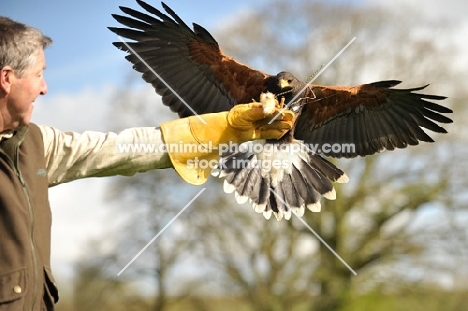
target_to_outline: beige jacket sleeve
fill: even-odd
[[[73,132],[62,132],[52,127],[40,126],[43,137],[47,172],[50,187],[52,186],[82,178],[121,175],[131,176],[139,172],[144,172],[149,170],[172,167],[171,163],[165,148],[160,129],[151,127],[139,128],[130,128],[118,133],[111,132],[107,133],[88,131],[81,134]]]

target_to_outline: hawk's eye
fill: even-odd
[[[287,81],[288,83],[292,83],[292,79],[288,79]]]

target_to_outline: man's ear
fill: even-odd
[[[9,66],[4,66],[4,67],[0,69],[0,93],[8,94],[10,91],[13,80],[15,78],[13,69]]]

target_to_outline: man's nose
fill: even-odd
[[[46,82],[45,79],[44,79],[42,83],[40,91],[40,95],[45,95],[48,91],[48,87]]]

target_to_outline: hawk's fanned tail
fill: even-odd
[[[224,179],[224,192],[229,193],[235,192],[236,200],[240,205],[249,201],[256,212],[261,213],[268,219],[274,214],[277,220],[290,219],[293,210],[299,216],[303,215],[306,208],[314,212],[319,212],[321,208],[320,201],[321,196],[332,200],[336,198],[336,194],[332,182],[347,182],[348,178],[345,173],[310,149],[300,141],[294,140],[290,143],[276,144],[261,140],[246,142],[222,154],[218,166],[213,170],[212,174]]]

